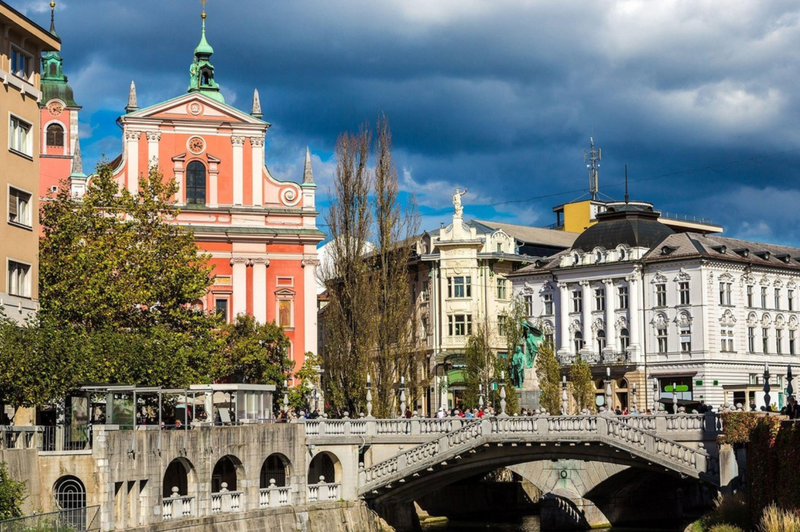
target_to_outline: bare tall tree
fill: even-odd
[[[413,198],[404,209],[399,203],[398,174],[392,158],[391,134],[387,118],[383,115],[376,125],[375,158],[375,177],[374,181],[375,207],[374,211],[376,240],[374,272],[378,294],[378,328],[376,352],[373,365],[377,390],[376,415],[388,416],[394,408],[393,403],[398,395],[393,385],[405,377],[408,390],[417,390],[418,380],[415,347],[412,343],[413,309],[408,272],[408,264],[413,252],[413,239],[418,229],[418,219]]]
[[[369,266],[364,257],[370,248],[369,240],[372,221],[370,194],[372,177],[368,166],[371,135],[365,127],[356,135],[345,133],[338,138],[336,148],[337,167],[332,202],[326,220],[330,231],[329,258],[322,266],[330,303],[325,308],[325,346],[323,359],[328,400],[340,411],[347,410],[354,413],[361,409],[366,381],[367,365],[375,344],[376,328],[375,313],[377,301]]]
[[[397,405],[397,384],[402,376],[406,378],[408,404],[412,407],[420,373],[419,352],[412,341],[413,311],[408,274],[408,264],[413,252],[413,239],[418,227],[415,204],[411,201],[405,208],[400,204],[397,171],[391,157],[391,135],[388,122],[384,116],[377,123],[374,147],[374,170],[368,167],[372,138],[367,127],[363,127],[358,135],[343,134],[337,142],[337,169],[333,202],[327,218],[330,234],[329,257],[322,267],[330,301],[325,310],[324,325],[325,348],[322,352],[328,398],[336,409],[354,412],[362,410],[367,373],[371,374],[373,387],[373,414],[380,417],[389,416]]]

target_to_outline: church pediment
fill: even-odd
[[[195,120],[228,122],[232,124],[249,124],[269,127],[269,124],[263,121],[224,103],[219,102],[200,93],[194,92],[182,95],[178,97],[125,115],[122,120],[135,119],[144,119],[153,118],[167,120]]]

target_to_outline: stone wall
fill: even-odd
[[[128,529],[132,532],[206,532],[210,530],[217,532],[394,532],[362,501],[323,503],[312,506],[290,507],[251,511],[246,513],[217,515],[201,518],[166,522],[151,526]]]

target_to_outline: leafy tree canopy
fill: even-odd
[[[192,310],[191,303],[204,294],[210,283],[210,270],[207,256],[199,254],[191,231],[168,222],[177,214],[172,199],[177,190],[174,180],[165,180],[155,166],[140,181],[140,192],[136,194],[120,188],[113,178],[113,168],[106,162],[100,162],[83,198],[77,199],[70,195],[69,186],[61,187],[57,195],[42,205],[41,224],[44,232],[40,245],[40,314],[43,320],[53,320],[57,323],[78,325],[90,329],[134,329],[161,324],[183,331],[210,327],[212,316]]]
[[[21,506],[26,497],[27,488],[25,482],[15,480],[10,476],[5,462],[0,462],[0,520],[16,518],[22,516]]]
[[[213,373],[216,378],[221,379],[229,378],[232,382],[243,383],[274,384],[281,388],[286,375],[293,369],[293,362],[288,358],[289,340],[282,328],[273,323],[260,324],[250,315],[239,315],[234,322],[223,327],[221,331],[223,345],[219,355],[214,358]]]

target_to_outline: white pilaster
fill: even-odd
[[[233,183],[233,205],[243,205],[244,176],[243,173],[243,148],[245,137],[239,136],[231,136],[233,159],[232,163]]]
[[[591,310],[593,303],[592,299],[593,295],[589,281],[585,280],[580,281],[582,300],[582,330],[584,342],[584,350],[593,351],[595,346],[591,320]]]
[[[253,260],[253,317],[261,324],[267,323],[267,268],[269,264],[269,260],[265,258],[258,258]]]
[[[247,281],[246,274],[246,259],[241,257],[232,258],[232,300],[232,318],[235,318],[237,315],[246,313]]]
[[[611,279],[602,280],[605,291],[605,307],[604,328],[606,336],[607,348],[611,348],[612,352],[619,352],[618,338],[614,330],[614,312],[615,302],[614,285]]]
[[[264,137],[250,137],[251,149],[252,184],[253,206],[261,206],[263,202],[263,181],[262,168],[264,157]]]
[[[640,333],[639,329],[640,321],[640,311],[639,292],[641,284],[639,277],[638,271],[634,271],[627,279],[629,288],[629,314],[628,318],[629,322],[630,344],[632,353],[638,353],[640,344]]]
[[[559,316],[560,326],[559,324],[560,353],[570,353],[569,322],[569,313],[570,295],[568,283],[560,282],[558,283],[559,293]]]
[[[148,144],[148,165],[153,166],[158,166],[158,150],[159,142],[161,138],[161,131],[146,131],[146,136]]]
[[[132,193],[137,193],[139,188],[139,170],[138,166],[139,158],[139,152],[138,145],[141,132],[129,130],[125,132],[126,152],[128,178],[127,182],[128,190]]]
[[[311,259],[304,259],[302,263],[304,268],[304,281],[303,285],[304,301],[304,315],[302,318],[305,324],[304,337],[304,352],[312,351],[317,354],[317,320],[316,297],[316,269],[320,262],[317,258]]]

